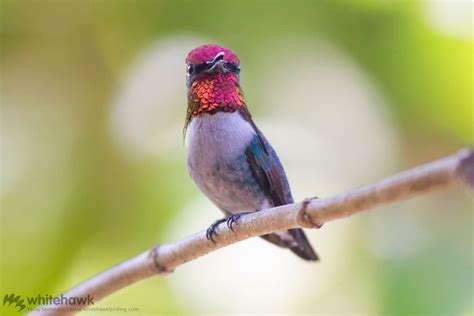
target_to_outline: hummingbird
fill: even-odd
[[[291,203],[293,199],[285,172],[277,155],[269,142],[255,124],[247,107],[240,84],[240,60],[231,50],[217,45],[203,45],[192,50],[186,57],[187,71],[186,75],[188,104],[184,130],[187,146],[187,166],[189,174],[202,192],[225,214],[225,218],[216,221],[208,229],[206,235],[213,243],[217,225],[226,222],[231,231],[240,217],[248,213]],[[302,229],[291,229],[260,236],[264,239],[278,246],[289,249],[298,256],[308,261],[319,261],[318,256],[308,241]]]

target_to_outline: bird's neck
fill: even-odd
[[[211,115],[224,112],[231,113],[238,111],[243,116],[245,120],[250,120],[250,114],[247,110],[242,90],[241,90],[238,77],[229,72],[225,74],[221,73],[209,74],[205,74],[200,77],[191,83],[188,90],[188,106],[184,130],[185,134],[187,127],[193,118],[207,114]]]
[[[189,88],[188,93],[188,112],[189,110],[194,117],[204,113],[233,112],[245,107],[245,103],[242,91],[239,84],[238,79],[234,74],[230,73],[225,74],[221,73],[217,73],[213,74],[205,74],[193,82]]]

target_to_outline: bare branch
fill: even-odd
[[[308,199],[302,202],[269,209],[243,216],[234,227],[234,231],[229,230],[223,222],[217,229],[216,243],[207,240],[205,231],[200,232],[176,242],[157,246],[135,257],[125,261],[95,276],[64,293],[64,297],[93,297],[95,302],[119,290],[139,281],[157,274],[163,274],[173,272],[176,267],[223,247],[248,238],[262,235],[281,230],[298,227],[311,228],[323,223],[348,216],[380,205],[405,199],[447,186],[456,182],[464,183],[472,190],[474,186],[474,149],[464,149],[453,155],[400,173],[381,181],[334,197],[321,199]],[[39,307],[30,314],[53,315],[70,315],[88,306],[86,305],[49,305]]]

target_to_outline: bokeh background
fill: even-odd
[[[473,3],[460,1],[159,1],[104,0],[46,1],[1,0],[1,296],[12,292],[23,296],[54,295],[104,269],[157,244],[178,239],[205,228],[221,214],[198,190],[187,175],[182,131],[186,107],[185,69],[184,58],[191,48],[206,43],[218,43],[235,51],[241,57],[243,89],[254,119],[274,145],[284,165],[296,200],[311,196],[325,197],[378,180],[400,170],[452,153],[473,142]],[[473,230],[472,199],[463,188],[453,188],[327,224],[308,235],[322,257],[321,264],[310,264],[257,238],[234,245],[178,268],[173,275],[148,279],[110,296],[95,306],[104,307],[139,308],[139,315],[321,314],[325,315],[473,315]],[[2,315],[17,314],[12,308],[0,306]]]

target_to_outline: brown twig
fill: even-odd
[[[95,302],[121,289],[146,278],[159,274],[172,273],[176,267],[223,247],[248,238],[262,235],[281,230],[298,227],[311,228],[332,220],[343,218],[380,205],[405,199],[434,190],[439,189],[456,182],[465,183],[471,190],[474,186],[474,149],[464,149],[453,155],[400,173],[379,182],[345,193],[330,198],[318,199],[308,199],[300,203],[296,203],[265,210],[247,215],[242,217],[232,231],[223,224],[217,227],[216,243],[207,240],[205,231],[200,232],[178,241],[170,244],[159,245],[133,258],[127,260],[102,272],[64,293],[64,297],[85,297],[89,295],[94,298]],[[51,315],[70,315],[88,306],[86,305],[49,305],[39,307],[30,314]]]

